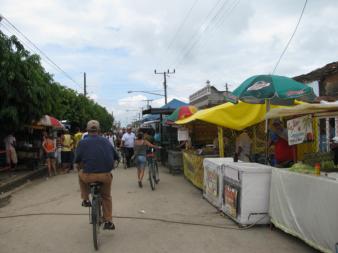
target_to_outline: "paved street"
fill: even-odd
[[[100,252],[122,252],[126,253],[139,252],[195,252],[227,252],[231,253],[249,252],[254,253],[277,252],[317,252],[300,241],[277,230],[272,231],[267,227],[257,227],[247,230],[235,230],[238,228],[233,222],[222,216],[208,203],[202,197],[201,192],[185,180],[182,175],[173,176],[168,174],[166,169],[162,168],[161,173],[161,181],[156,191],[151,191],[148,182],[144,180],[144,189],[138,188],[135,168],[126,170],[119,168],[114,174],[113,190],[114,216],[121,216],[146,217],[231,227],[235,229],[224,229],[208,227],[186,225],[147,220],[115,218],[116,230],[112,232],[107,230],[102,233]],[[20,253],[24,252],[41,253],[94,252],[92,241],[91,227],[88,223],[87,209],[80,206],[79,188],[76,173],[64,174],[47,180],[43,179],[32,182],[13,195],[11,203],[7,206],[0,209],[0,216],[35,213],[64,213],[77,215],[57,215],[32,216],[6,219],[0,219],[0,252]]]

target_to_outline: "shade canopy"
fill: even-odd
[[[302,83],[296,81],[290,78],[284,76],[272,75],[255,75],[245,80],[239,87],[235,89],[232,93],[228,92],[225,94],[225,98],[232,103],[236,103],[240,100],[244,102],[255,104],[264,104],[268,100],[270,104],[281,105],[288,105],[292,104],[295,99],[313,100],[315,97],[315,95],[312,88]]]
[[[188,118],[181,120],[176,121],[175,123],[181,125],[190,123],[196,120],[200,120],[205,122],[219,126],[236,130],[241,130],[261,122],[265,120],[266,106],[262,104],[250,104],[242,102],[237,103],[239,104],[227,103],[210,108],[198,111],[194,114]],[[272,105],[272,108],[276,108],[277,106]]]
[[[64,127],[62,123],[60,121],[53,117],[48,115],[44,115],[38,122],[37,125],[51,127],[61,129],[65,128]]]
[[[176,109],[173,113],[166,118],[166,123],[169,124],[173,123],[178,120],[182,120],[189,117],[195,113],[197,112],[197,108],[194,106],[180,106],[180,107]]]
[[[266,119],[278,118],[282,117],[295,116],[309,114],[315,114],[329,112],[337,112],[338,114],[338,104],[308,104],[304,103],[306,104],[302,104],[291,107],[277,108],[275,108],[270,111],[266,114]]]

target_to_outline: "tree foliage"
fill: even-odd
[[[22,129],[26,125],[30,125],[33,121],[37,121],[45,114],[51,115],[59,119],[64,119],[69,120],[72,124],[81,128],[85,128],[86,122],[91,119],[95,119],[100,122],[103,130],[107,130],[111,128],[113,119],[106,109],[93,101],[71,89],[65,87],[54,81],[52,76],[42,67],[39,56],[28,52],[15,36],[8,37],[0,31],[0,130],[5,133]]]

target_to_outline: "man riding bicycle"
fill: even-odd
[[[88,137],[80,141],[76,150],[76,155],[75,162],[78,169],[81,162],[81,169],[79,173],[79,181],[81,193],[81,198],[83,199],[82,206],[87,207],[91,206],[89,199],[89,195],[90,191],[88,183],[98,182],[102,182],[101,192],[104,223],[104,229],[108,229],[113,230],[115,227],[112,221],[112,208],[111,185],[113,177],[111,171],[114,165],[114,160],[119,160],[119,159],[110,142],[105,138],[98,135],[100,128],[99,122],[95,120],[90,120],[87,124]]]

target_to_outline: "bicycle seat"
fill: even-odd
[[[94,182],[89,184],[91,188],[92,187],[102,186],[102,184],[104,183],[100,182]]]

